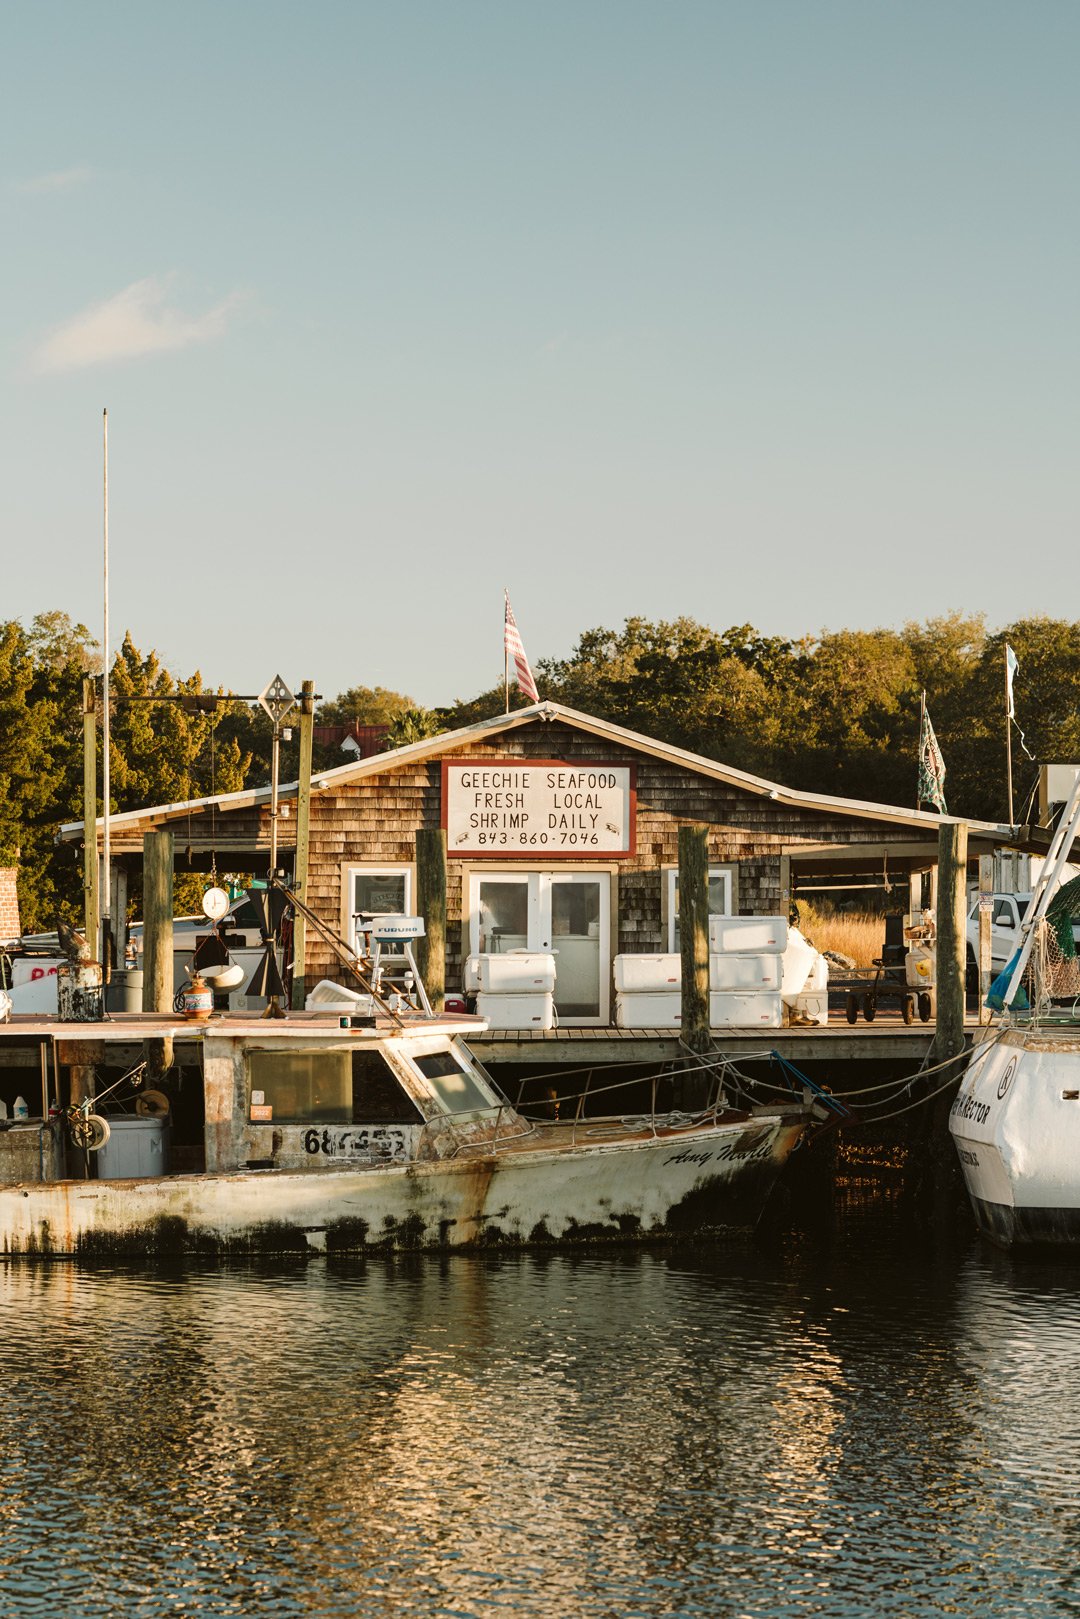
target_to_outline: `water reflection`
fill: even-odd
[[[833,1246],[585,1257],[315,1262],[267,1269],[181,1269],[148,1275],[65,1266],[0,1270],[0,1609],[12,1614],[381,1614],[740,1615],[1056,1614],[1074,1611],[1077,1534],[1072,1510],[1080,1468],[1080,1303],[1070,1274],[1001,1259],[984,1251],[912,1251],[899,1234],[855,1225]]]

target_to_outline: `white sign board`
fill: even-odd
[[[565,857],[588,855],[631,855],[635,847],[635,767],[631,764],[542,760],[488,760],[443,763],[443,814],[449,856],[505,856],[520,854]]]

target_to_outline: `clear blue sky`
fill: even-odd
[[[253,691],[277,671],[331,695],[353,683],[392,685],[429,704],[471,694],[501,676],[501,588],[508,585],[529,657],[566,653],[583,628],[687,612],[717,627],[748,620],[774,634],[893,623],[955,608],[986,611],[994,623],[1038,611],[1076,617],[1080,7],[1072,0],[817,3],[813,0],[485,0],[42,4],[6,7],[0,73],[4,241],[0,270],[5,618],[55,607],[100,622],[100,412],[110,409],[113,628],[159,650],[175,671]]]

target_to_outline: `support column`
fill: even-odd
[[[968,831],[965,822],[941,825],[938,842],[936,1000],[937,1004],[937,1031],[934,1050],[937,1062],[956,1056],[964,1050],[965,980],[966,960],[965,901]]]
[[[144,835],[143,880],[143,1011],[171,1014],[174,994],[173,912],[174,841],[172,832],[158,831]],[[173,1065],[172,1039],[148,1041],[148,1060],[152,1074],[159,1076]]]
[[[992,928],[994,877],[994,856],[990,855],[979,857],[978,948],[978,1020],[981,1025],[988,1024],[992,1015],[986,1004],[992,977]]]
[[[91,957],[96,959],[99,948],[100,919],[98,854],[96,826],[98,801],[97,782],[96,694],[93,678],[87,675],[83,680],[82,698],[84,755],[83,790],[84,856],[84,936],[89,944]]]
[[[447,842],[445,829],[419,829],[416,835],[417,913],[425,919],[425,935],[417,940],[416,958],[432,1008],[437,1012],[443,1009],[445,985],[447,893]]]
[[[301,902],[308,903],[308,882],[314,707],[315,689],[313,681],[307,680],[302,684],[300,706],[298,784],[296,818],[296,841],[293,880],[294,891]],[[292,1009],[303,1009],[306,996],[306,918],[298,911],[293,912],[293,964],[291,1002]]]
[[[680,826],[678,837],[679,874],[679,917],[681,952],[681,973],[682,1041],[694,1052],[704,1053],[711,1049],[709,1006],[708,876],[707,829],[701,825]],[[710,1083],[704,1073],[694,1073],[676,1081],[675,1093],[678,1106],[691,1110],[706,1105]]]

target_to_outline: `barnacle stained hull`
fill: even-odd
[[[131,1180],[40,1183],[0,1188],[0,1252],[8,1256],[146,1256],[175,1253],[228,1255],[464,1248],[699,1238],[753,1229],[781,1167],[806,1127],[805,1115],[795,1109],[666,1131],[549,1124],[515,1142],[439,1160],[332,1167],[317,1171],[263,1170]]]

